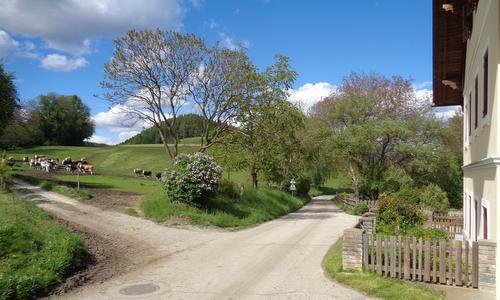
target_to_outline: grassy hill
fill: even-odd
[[[36,177],[50,183],[52,190],[57,191],[57,184],[75,186],[76,176],[61,170],[56,173],[47,174],[31,168],[27,165],[19,162],[23,156],[32,157],[36,154],[62,159],[69,156],[76,160],[85,157],[95,166],[95,175],[80,176],[81,186],[85,189],[113,190],[144,195],[141,205],[142,215],[158,222],[168,221],[171,217],[186,220],[190,223],[205,225],[214,225],[222,227],[241,227],[263,222],[285,214],[300,208],[307,201],[276,190],[264,188],[257,190],[250,189],[250,180],[247,172],[231,172],[231,180],[237,184],[235,194],[239,195],[239,184],[245,184],[245,197],[235,199],[223,194],[219,194],[209,201],[207,207],[197,208],[178,203],[171,202],[166,196],[162,183],[152,178],[136,177],[132,170],[136,168],[141,168],[155,172],[163,171],[170,163],[168,156],[163,148],[156,145],[119,145],[121,146],[91,147],[48,146],[17,150],[8,152],[7,156],[13,156],[18,162],[15,167],[14,172],[19,175]],[[178,149],[183,153],[190,153],[196,151],[199,147],[191,146],[182,146]],[[223,174],[226,179],[229,174]],[[87,201],[92,204],[92,199]]]
[[[9,151],[7,155],[12,156],[19,160],[24,156],[32,157],[37,154],[41,155],[45,155],[50,158],[58,158],[61,160],[68,156],[75,160],[84,157],[95,167],[95,172],[100,175],[123,176],[134,176],[133,171],[134,168],[140,168],[157,172],[163,171],[169,165],[170,161],[168,155],[163,147],[149,146],[151,147],[139,147],[123,145],[122,146],[90,147],[54,146],[45,146]],[[196,151],[197,147],[187,146],[189,147],[182,146],[178,148],[181,153],[190,153]]]

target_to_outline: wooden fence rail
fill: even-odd
[[[353,208],[357,205],[362,203],[366,204],[369,208],[370,211],[376,210],[378,208],[378,204],[377,200],[359,199],[355,199],[353,195],[349,194],[347,195],[340,195],[338,196],[341,201],[348,207],[352,209]]]
[[[432,225],[434,228],[441,229],[448,232],[450,238],[454,239],[456,234],[463,234],[463,215],[457,214],[444,214],[432,213]]]
[[[478,242],[434,240],[410,237],[371,235],[363,234],[363,254],[362,258],[364,267],[386,277],[399,278],[409,280],[476,288],[478,287]]]

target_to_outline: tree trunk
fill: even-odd
[[[359,181],[351,164],[349,166],[349,172],[351,177],[352,183],[352,187],[354,192],[354,196],[356,201],[359,201]]]
[[[258,182],[257,173],[254,167],[253,167],[251,171],[252,182],[253,188],[257,189],[258,187]]]
[[[157,129],[160,135],[161,140],[163,144],[164,148],[171,159],[175,158],[177,153],[173,154],[169,146],[168,145],[168,141],[166,138],[164,133],[160,125],[155,124],[155,126]]]

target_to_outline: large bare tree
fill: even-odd
[[[199,112],[204,117],[201,140],[200,152],[204,151],[215,144],[220,143],[223,136],[234,127],[236,118],[248,102],[249,98],[247,85],[252,84],[253,77],[255,74],[255,70],[245,53],[241,50],[235,50],[221,49],[217,43],[212,48],[208,49],[198,72],[190,83],[188,88],[190,101],[196,106]]]
[[[199,67],[206,51],[203,41],[191,34],[182,34],[172,31],[150,30],[140,31],[130,30],[126,36],[115,39],[115,50],[111,61],[104,66],[105,78],[101,84],[105,91],[104,97],[114,105],[118,105],[125,114],[132,120],[148,122],[158,130],[163,144],[170,158],[176,157],[178,153],[178,137],[176,133],[176,121],[180,110],[187,100],[188,84],[199,71]]]
[[[183,106],[187,112],[192,108],[204,118],[199,152],[202,152],[220,141],[224,134],[232,129],[236,118],[247,98],[245,85],[249,84],[251,75],[255,73],[255,69],[243,49],[231,50],[221,48],[218,43],[209,49],[201,39],[189,34],[182,34],[172,31],[150,30],[140,31],[130,30],[126,36],[115,40],[115,50],[111,62],[105,64],[105,78],[101,85],[106,91],[105,98],[118,107],[133,121],[145,121],[157,128],[164,146],[170,157],[174,158],[178,155],[177,117],[182,111]]]

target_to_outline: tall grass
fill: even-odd
[[[78,237],[63,226],[54,222],[50,216],[35,206],[18,198],[12,194],[0,194],[0,299],[27,299],[46,294],[52,286],[61,282],[63,278],[81,266],[83,258],[86,252],[85,247]]]

